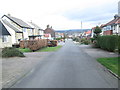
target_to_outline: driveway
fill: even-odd
[[[118,80],[113,76],[109,73],[105,71],[104,70],[98,62],[92,57],[85,52],[84,51],[80,46],[73,43],[73,42],[69,40],[67,41],[66,41],[64,46],[58,51],[55,53],[53,53],[42,60],[41,60],[35,68],[33,68],[31,72],[26,76],[11,87],[12,88],[117,88],[118,86]]]

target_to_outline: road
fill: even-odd
[[[65,45],[59,50],[57,52],[53,53],[47,57],[42,60],[41,61],[31,72],[22,79],[12,86],[12,88],[117,88],[118,84],[118,82],[116,78],[109,73],[105,71],[104,70],[96,60],[85,53],[79,46],[79,45],[74,44],[73,42],[69,40],[70,41],[66,41]]]

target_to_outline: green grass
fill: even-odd
[[[63,46],[59,45],[55,47],[46,47],[39,50],[36,52],[49,52],[56,51],[62,47]]]
[[[118,68],[120,68],[120,57],[111,57],[109,58],[98,58],[97,61],[99,62],[107,68],[111,70],[111,71],[115,73],[119,76],[120,76],[120,71],[118,71]]]
[[[24,53],[25,52],[33,52],[28,48],[17,48],[18,50]]]

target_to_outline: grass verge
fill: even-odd
[[[25,52],[31,52],[33,51],[28,48],[17,48],[19,51],[24,53]]]
[[[49,52],[56,51],[62,47],[63,46],[59,45],[55,47],[46,47],[39,50],[36,52]]]
[[[120,57],[111,57],[109,58],[98,58],[97,61],[99,62],[107,68],[111,70],[113,72],[119,76],[120,76],[120,71],[117,70],[120,69]]]

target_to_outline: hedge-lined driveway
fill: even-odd
[[[109,73],[105,71],[104,70],[101,66],[95,59],[91,57],[86,53],[82,50],[81,51],[82,47],[78,47],[80,46],[75,44],[71,41],[66,41],[66,44],[58,51],[56,53],[52,54],[48,57],[47,57],[43,60],[39,64],[36,68],[35,67],[31,73],[30,73],[20,81],[13,86],[13,88],[117,88],[118,84],[118,82],[116,78]]]

